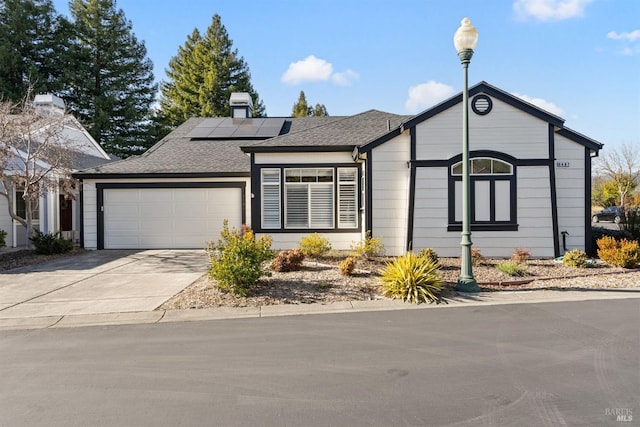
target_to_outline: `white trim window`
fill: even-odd
[[[510,224],[515,223],[516,204],[514,165],[499,159],[484,157],[470,159],[471,215],[471,224]],[[453,211],[449,213],[450,224],[461,223],[462,219],[462,161],[451,166],[450,170],[453,187]]]
[[[334,228],[334,168],[301,169],[284,169],[285,179],[285,228],[301,229],[320,228]]]
[[[318,167],[316,168],[265,168],[261,170],[261,220],[263,229],[354,229],[358,227],[358,169],[354,167]]]

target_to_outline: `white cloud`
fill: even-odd
[[[529,96],[517,93],[513,93],[513,95],[520,98],[525,101],[530,103],[550,113],[555,115],[560,116],[564,115],[565,111],[553,103],[540,98],[529,97]]]
[[[345,72],[338,73],[334,73],[331,77],[332,82],[337,85],[342,86],[348,86],[355,80],[359,79],[359,74],[348,68]]]
[[[621,54],[625,56],[631,56],[635,55],[640,54],[640,46],[635,46],[631,47],[626,47],[621,50],[620,53]]]
[[[354,81],[359,79],[359,74],[353,70],[349,69],[343,72],[333,72],[333,65],[325,60],[318,58],[312,54],[303,60],[291,63],[285,73],[282,75],[281,80],[284,83],[293,85],[303,83],[313,82],[332,81],[334,85],[348,86]]]
[[[513,4],[513,9],[520,18],[525,18],[532,17],[538,20],[545,21],[558,21],[583,16],[585,7],[594,0],[516,0]]]
[[[640,44],[636,43],[640,40],[640,29],[629,32],[625,32],[619,33],[615,31],[611,31],[605,35],[607,39],[619,41],[623,47],[617,52],[626,56],[631,56],[635,55],[640,54]]]
[[[640,29],[629,32],[618,33],[615,31],[611,31],[605,36],[609,39],[618,40],[624,40],[632,42],[637,40],[640,39]]]
[[[427,83],[423,83],[416,86],[411,86],[408,91],[409,96],[405,104],[405,108],[408,112],[415,113],[419,110],[432,106],[441,101],[453,95],[454,91],[452,87],[445,84],[433,81],[428,81]]]
[[[322,59],[317,58],[313,54],[303,60],[291,63],[286,71],[281,78],[281,81],[288,84],[297,84],[306,82],[328,81],[332,74],[333,70],[332,64]]]

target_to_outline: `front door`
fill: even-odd
[[[60,231],[70,231],[73,229],[72,212],[72,200],[68,200],[62,195],[59,196],[60,216]]]

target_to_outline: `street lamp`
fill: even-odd
[[[453,41],[463,68],[464,80],[462,105],[463,103],[463,121],[462,136],[463,140],[462,157],[462,221],[461,246],[462,250],[461,259],[461,273],[455,289],[464,292],[476,292],[480,290],[473,275],[471,251],[472,246],[470,224],[471,211],[470,198],[469,124],[468,111],[468,67],[478,40],[478,33],[469,18],[464,18],[454,35]]]

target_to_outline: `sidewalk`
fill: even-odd
[[[104,326],[214,320],[320,314],[353,313],[369,311],[440,309],[475,306],[486,306],[512,304],[581,301],[591,300],[640,298],[640,289],[628,289],[610,290],[566,291],[532,290],[492,292],[483,292],[471,294],[461,294],[440,304],[422,304],[418,305],[395,300],[352,301],[327,304],[282,305],[236,308],[224,307],[207,309],[142,311],[136,312],[33,317],[0,319],[0,330],[11,330]]]

